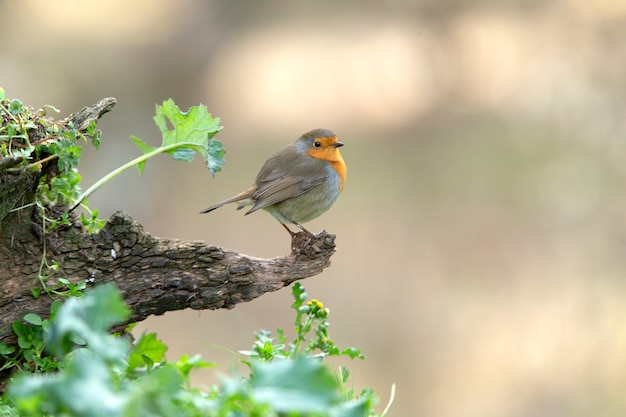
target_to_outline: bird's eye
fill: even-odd
[[[320,148],[321,146],[321,142],[317,141],[316,140],[313,144],[315,148]]]

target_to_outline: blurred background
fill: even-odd
[[[222,120],[227,163],[214,180],[199,157],[190,164],[175,163],[164,156],[148,162],[142,178],[133,169],[102,188],[89,202],[105,216],[123,209],[155,236],[202,241],[265,258],[288,254],[291,239],[272,217],[263,212],[248,217],[228,206],[205,216],[199,210],[249,186],[266,157],[312,128],[325,127],[334,130],[346,145],[342,151],[349,168],[344,195],[330,211],[307,226],[337,234],[337,249],[329,269],[303,282],[307,292],[330,308],[331,335],[340,347],[357,346],[368,356],[366,361],[338,361],[352,369],[354,389],[373,387],[385,405],[392,383],[398,384],[391,416],[483,417],[498,416],[617,416],[626,414],[626,163],[626,3],[620,0],[490,1],[429,0],[367,1],[147,1],[0,1],[0,84],[8,94],[35,108],[52,103],[65,116],[106,96],[117,97],[118,105],[99,124],[105,134],[99,151],[87,147],[80,167],[84,188],[139,153],[128,138],[132,134],[157,145],[161,138],[152,120],[155,106],[171,96],[182,109],[201,103]],[[182,311],[151,318],[137,326],[137,333],[154,330],[170,348],[169,359],[199,353],[220,366],[195,376],[197,386],[214,384],[218,373],[228,372],[239,360],[213,344],[235,351],[250,348],[255,330],[292,327],[289,288],[226,311]]]

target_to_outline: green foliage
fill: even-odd
[[[75,200],[80,193],[80,188],[78,184],[80,177],[76,169],[81,157],[82,149],[78,143],[90,141],[95,148],[99,147],[101,132],[93,121],[84,131],[79,131],[73,126],[72,122],[67,120],[56,121],[46,116],[48,110],[58,113],[57,109],[52,106],[47,106],[36,111],[23,105],[19,99],[8,99],[5,95],[3,89],[0,100],[0,157],[21,157],[23,161],[7,170],[16,171],[26,168],[28,169],[41,170],[43,164],[56,160],[56,170],[52,170],[53,175],[42,175],[36,195],[39,201],[56,204],[68,204]]]
[[[29,313],[24,316],[24,321],[11,323],[13,330],[17,337],[19,350],[0,342],[0,356],[2,363],[0,370],[10,369],[13,368],[34,373],[42,373],[56,371],[62,364],[57,359],[46,354],[44,350],[45,346],[44,335],[47,330],[61,305],[60,301],[56,301],[51,305],[50,316],[48,319],[43,319],[38,315],[33,313]]]
[[[131,345],[124,336],[108,334],[107,330],[116,323],[128,319],[128,312],[115,288],[108,284],[86,292],[84,297],[67,299],[49,322],[31,314],[25,317],[28,325],[38,327],[43,334],[36,337],[57,362],[57,369],[47,369],[43,375],[26,368],[9,383],[7,393],[0,402],[0,414],[20,416],[64,416],[79,417],[96,416],[206,416],[210,417],[251,416],[315,416],[342,417],[375,416],[373,394],[369,389],[357,394],[344,386],[349,374],[344,368],[337,376],[322,360],[325,354],[332,354],[316,347],[317,354],[311,356],[312,350],[294,350],[295,345],[276,344],[263,356],[259,354],[260,339],[258,335],[250,359],[245,362],[251,370],[249,377],[235,375],[222,377],[220,384],[205,392],[190,386],[190,376],[195,370],[213,365],[196,356],[184,356],[175,362],[167,362],[165,355],[167,348],[154,334],[144,334]],[[294,286],[295,308],[315,306],[301,313],[303,327],[296,324],[296,340],[302,340],[305,346],[315,346],[317,331],[323,322],[315,318],[309,330],[314,337],[302,333],[309,318],[320,314],[315,301],[305,303],[304,290],[300,284]]]
[[[294,322],[296,337],[292,343],[287,344],[287,339],[282,329],[278,328],[274,338],[268,330],[263,330],[256,334],[253,349],[249,351],[240,351],[239,353],[267,362],[277,358],[289,358],[294,359],[301,355],[306,355],[323,357],[328,356],[348,356],[352,358],[365,358],[357,348],[340,349],[336,346],[328,333],[329,324],[327,320],[331,310],[324,307],[320,301],[313,299],[307,302],[308,296],[300,282],[295,282],[292,288],[292,293],[294,300],[291,306],[296,312],[296,317]]]
[[[252,366],[252,374],[250,380],[252,396],[257,402],[271,404],[273,408],[280,412],[298,411],[303,412],[321,412],[339,402],[341,397],[337,389],[338,385],[336,380],[330,371],[321,362],[304,356],[301,356],[293,360],[285,360],[274,362],[270,364],[257,363]]]
[[[77,168],[82,153],[81,142],[89,142],[96,148],[100,145],[101,132],[93,121],[86,129],[79,131],[68,119],[56,121],[46,116],[48,111],[58,114],[58,110],[50,105],[36,111],[26,106],[18,99],[7,99],[3,89],[0,98],[0,157],[21,158],[20,162],[5,170],[15,172],[26,169],[41,171],[40,178],[33,202],[23,207],[35,205],[41,218],[42,227],[45,234],[61,226],[70,224],[68,212],[56,217],[51,214],[49,207],[56,205],[69,205],[80,196],[80,177]],[[33,296],[39,296],[42,290],[51,295],[73,295],[81,291],[80,284],[76,285],[59,280],[50,284],[49,280],[58,269],[58,264],[49,260],[44,242],[43,254],[37,278],[42,288],[33,288]],[[104,223],[97,216],[97,211],[91,212],[86,208],[81,220],[89,231]]]
[[[141,175],[147,160],[159,154],[166,153],[172,155],[173,159],[190,162],[196,153],[201,154],[205,160],[212,176],[220,170],[224,162],[223,156],[224,152],[221,142],[213,138],[221,129],[219,118],[213,118],[204,105],[193,106],[186,112],[181,111],[176,105],[172,99],[167,99],[161,106],[157,106],[154,120],[162,134],[162,144],[158,147],[151,146],[135,136],[129,137],[143,154],[106,175],[94,184],[77,199],[76,206],[100,187],[118,175],[131,167],[136,166]],[[168,125],[172,126],[171,130]]]
[[[144,333],[136,343],[134,349],[130,354],[128,360],[128,365],[130,372],[145,366],[152,368],[155,364],[165,360],[165,354],[167,350],[167,346],[157,339],[155,333],[146,334]]]
[[[221,129],[219,118],[213,118],[204,105],[193,107],[187,112],[182,112],[175,104],[173,100],[169,99],[164,102],[162,106],[157,106],[156,113],[154,120],[162,133],[163,139],[162,147],[167,147],[171,145],[182,145],[166,151],[176,160],[191,161],[196,151],[201,154],[207,162],[212,175],[221,170],[223,151],[220,141],[210,141]],[[174,128],[168,129],[168,121]],[[209,148],[209,142],[211,142],[212,149]],[[139,140],[134,137],[135,142]]]
[[[95,148],[99,147],[102,134],[94,120],[81,130],[76,129],[70,119],[57,121],[45,116],[48,110],[59,113],[57,109],[49,105],[36,111],[25,106],[20,100],[7,98],[4,90],[0,88],[0,157],[19,158],[18,162],[5,170],[15,172],[25,169],[40,170],[40,180],[33,202],[13,210],[17,210],[34,205],[40,215],[44,236],[56,228],[71,225],[69,212],[79,205],[84,209],[79,218],[87,233],[96,233],[107,221],[98,218],[98,210],[90,210],[85,199],[101,186],[128,168],[136,165],[141,173],[147,160],[161,153],[170,153],[175,160],[191,161],[196,152],[204,158],[212,176],[222,168],[224,151],[221,143],[213,138],[221,129],[219,118],[213,118],[203,105],[192,107],[186,112],[182,112],[171,99],[156,107],[155,122],[161,131],[163,138],[161,147],[153,147],[135,137],[130,137],[144,154],[104,176],[83,194],[79,185],[81,178],[77,168],[82,152],[80,143],[90,141]],[[63,279],[54,280],[54,276],[59,267],[55,261],[49,260],[45,240],[43,238],[43,253],[37,278],[41,286],[32,288],[32,296],[39,297],[43,291],[52,297],[80,295],[85,286],[84,282],[75,284]],[[51,214],[50,206],[73,206],[61,214]]]
[[[264,387],[255,391],[252,397],[261,402],[271,401],[273,408],[278,411],[299,411],[305,413],[314,413],[324,410],[329,410],[329,416],[357,416],[376,415],[373,411],[373,391],[365,390],[358,393],[345,385],[349,376],[347,368],[340,368],[339,375],[332,375],[326,366],[322,366],[321,359],[327,356],[347,356],[351,358],[366,359],[357,348],[339,349],[328,333],[330,309],[324,307],[323,303],[315,299],[308,300],[308,296],[301,284],[297,281],[292,288],[293,302],[291,306],[297,315],[294,322],[295,338],[290,344],[282,329],[278,328],[275,337],[267,330],[263,330],[256,334],[252,350],[238,352],[252,359],[243,361],[252,370],[251,383],[260,378]],[[295,404],[299,404],[307,409],[301,409]],[[316,393],[324,398],[316,397]]]
[[[100,357],[108,361],[114,361],[126,355],[128,348],[125,339],[113,337],[107,334],[107,330],[114,324],[125,321],[130,316],[130,312],[124,303],[118,291],[111,285],[104,285],[93,290],[91,296],[83,298],[75,297],[69,298],[58,311],[54,325],[49,328],[45,335],[45,341],[48,350],[61,360],[77,346],[88,346],[90,350]]]
[[[85,131],[79,131],[67,120],[55,121],[45,116],[48,108],[58,114],[58,110],[51,106],[35,111],[24,106],[19,100],[3,97],[0,102],[0,156],[5,157],[22,158],[21,162],[6,171],[17,171],[23,169],[41,170],[44,164],[56,161],[56,169],[48,170],[46,174],[41,175],[38,187],[35,194],[35,203],[41,207],[58,204],[70,205],[80,194],[80,176],[76,168],[80,160],[82,149],[79,145],[80,140],[86,143],[89,139],[94,147],[99,147],[101,134],[93,121]],[[57,219],[47,218],[48,227],[52,228],[59,224]]]

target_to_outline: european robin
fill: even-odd
[[[315,129],[302,135],[299,139],[283,148],[270,157],[261,168],[253,185],[245,191],[211,206],[200,212],[206,213],[230,203],[239,203],[238,210],[246,206],[253,206],[245,214],[250,214],[263,208],[276,218],[290,234],[295,235],[286,224],[290,223],[310,234],[301,224],[317,217],[328,210],[336,201],[343,189],[346,178],[347,169],[339,149],[343,144],[332,131],[325,129]]]

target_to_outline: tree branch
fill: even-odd
[[[100,100],[92,106],[86,106],[78,112],[70,116],[67,120],[72,121],[77,130],[82,131],[86,130],[89,124],[93,121],[97,121],[106,113],[112,110],[116,103],[116,99],[112,97],[108,97]]]

